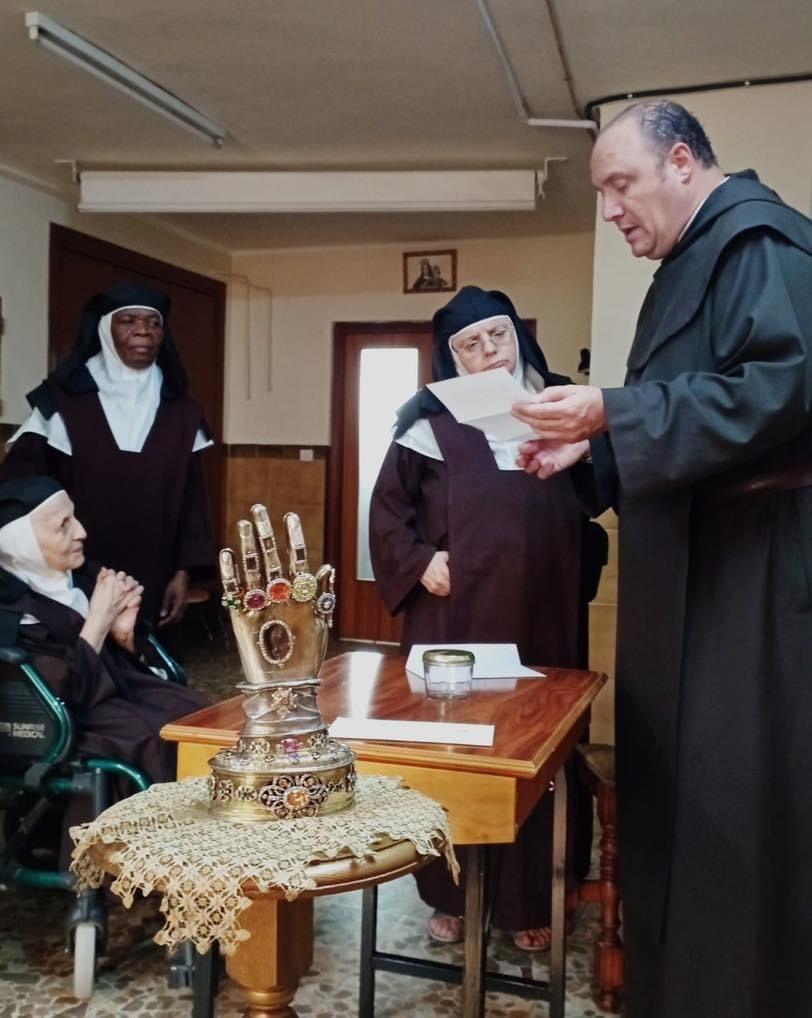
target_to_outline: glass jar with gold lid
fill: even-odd
[[[434,648],[423,652],[423,663],[427,697],[443,699],[454,699],[469,696],[472,690],[473,669],[475,661],[474,653],[466,650],[449,648]]]

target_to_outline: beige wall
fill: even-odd
[[[19,423],[28,413],[24,394],[40,381],[46,372],[47,356],[48,280],[50,222],[64,225],[186,268],[206,274],[228,269],[230,257],[223,251],[206,247],[162,228],[157,222],[146,217],[101,215],[81,216],[62,200],[21,183],[0,177],[0,206],[2,222],[0,233],[0,288],[5,326],[0,357],[0,398],[2,402],[1,422]]]
[[[723,170],[755,169],[764,183],[777,191],[783,199],[809,215],[812,209],[812,82],[724,90],[674,97],[698,117],[706,129]],[[646,259],[634,260],[616,226],[602,222],[598,208],[595,237],[592,333],[592,382],[605,387],[622,384],[626,358],[634,330],[637,313],[657,264]],[[601,119],[604,124],[629,104],[624,102],[601,107]]]
[[[225,430],[228,443],[256,443],[326,445],[329,441],[332,328],[336,321],[428,320],[450,294],[402,294],[402,246],[387,246],[235,254],[229,290]],[[574,376],[580,347],[587,345],[591,308],[592,233],[560,236],[445,244],[458,250],[458,285],[473,284],[507,291],[522,316],[538,319],[538,334],[552,368]],[[250,292],[241,276],[249,278],[254,287]]]

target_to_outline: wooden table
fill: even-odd
[[[402,776],[407,784],[441,803],[448,810],[454,843],[468,846],[464,959],[462,976],[464,1018],[477,1018],[482,1012],[485,988],[509,988],[516,980],[484,972],[484,854],[488,845],[512,843],[520,827],[554,779],[552,938],[548,996],[551,1018],[562,1018],[564,1010],[566,789],[564,763],[588,725],[590,706],[607,677],[595,672],[545,668],[546,679],[503,680],[503,686],[475,692],[468,699],[448,701],[426,699],[421,683],[405,673],[405,659],[367,652],[339,655],[322,665],[319,704],[325,723],[341,716],[495,724],[494,746],[481,748],[425,744],[353,742],[358,772]],[[238,696],[163,727],[162,736],[178,743],[178,778],[208,773],[208,761],[220,747],[234,744],[244,720]],[[361,1014],[372,1014],[374,981],[362,963]],[[276,930],[284,926],[286,902],[278,901],[273,923]],[[362,950],[369,956],[369,922],[365,920]],[[395,961],[377,967],[404,971]],[[302,936],[303,925],[299,916],[295,925]]]
[[[285,901],[283,890],[276,888],[260,890],[252,881],[243,885],[242,890],[252,901],[252,907],[243,913],[239,924],[252,935],[226,961],[226,972],[239,985],[246,1000],[248,1018],[296,1018],[291,1006],[300,978],[312,967],[312,899],[318,896],[370,888],[413,872],[431,859],[420,856],[410,842],[383,839],[380,847],[363,859],[348,857],[310,864],[306,873],[317,886],[301,891],[294,901]],[[195,963],[203,970],[194,981],[193,1017],[214,1015],[212,997],[216,992],[216,952],[209,952]],[[101,869],[114,876],[120,872],[115,853],[123,846],[115,843],[94,845],[90,854]],[[288,906],[282,913],[285,925],[285,936],[278,935],[279,912],[277,905],[281,902]],[[165,880],[158,879],[155,886],[159,891],[165,891]],[[194,840],[193,828],[188,836]]]

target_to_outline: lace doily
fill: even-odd
[[[333,815],[265,823],[247,823],[212,819],[208,813],[208,778],[191,778],[178,782],[155,785],[108,808],[96,820],[70,830],[75,846],[71,866],[78,890],[101,885],[106,875],[88,852],[95,845],[115,845],[106,858],[119,870],[110,887],[129,909],[138,890],[147,895],[160,886],[166,923],[153,939],[171,948],[188,939],[203,953],[217,940],[222,952],[230,955],[250,934],[239,926],[239,915],[252,903],[241,887],[250,880],[260,892],[278,887],[289,901],[317,884],[307,872],[309,864],[342,857],[369,858],[383,838],[411,843],[419,855],[444,855],[455,880],[459,872],[443,807],[417,792],[402,786],[398,779],[379,776],[359,776],[352,808]]]

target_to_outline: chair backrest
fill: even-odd
[[[74,725],[70,714],[64,703],[53,694],[30,660],[25,650],[18,647],[0,647],[0,786],[18,786],[20,777],[28,772],[33,763],[41,763],[49,766],[68,759],[74,741]],[[163,670],[169,681],[185,684],[185,676],[181,667],[151,634],[148,638],[148,648],[155,661]]]
[[[25,652],[15,648],[0,648],[0,785],[4,778],[13,778],[24,774],[33,763],[39,761],[56,762],[67,755],[73,740],[73,726],[65,705],[54,696],[27,658]]]

